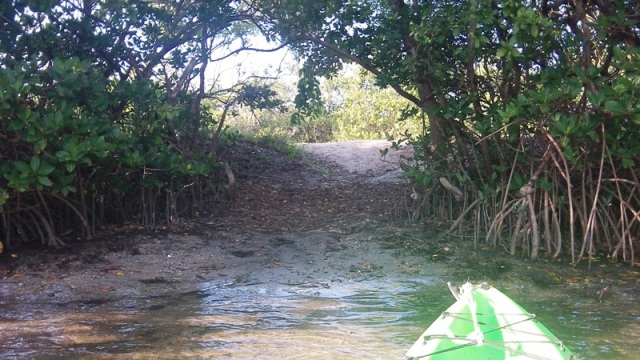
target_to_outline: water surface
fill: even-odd
[[[198,290],[166,297],[146,297],[122,299],[110,302],[91,301],[60,304],[13,304],[0,307],[0,357],[4,359],[59,359],[114,359],[118,358],[139,359],[357,359],[361,358],[400,359],[419,335],[453,300],[445,284],[415,279],[387,279],[366,281],[348,281],[316,286],[222,282],[202,283]],[[640,359],[640,307],[630,298],[613,305],[579,297],[564,288],[506,287],[502,290],[532,312],[574,351],[587,359]]]

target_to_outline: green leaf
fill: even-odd
[[[50,179],[46,176],[38,176],[37,179],[38,183],[39,183],[45,186],[52,186],[53,184]]]
[[[544,178],[540,178],[542,179],[539,179],[536,186],[542,190],[547,191],[552,191],[553,189],[553,183]]]
[[[47,144],[47,139],[43,137],[42,139],[37,140],[34,146],[34,151],[35,153],[39,153],[43,151],[46,148]]]
[[[75,188],[67,185],[64,186],[59,189],[59,190],[62,195],[66,196],[71,192],[75,192]]]
[[[631,159],[627,158],[623,158],[621,162],[623,167],[627,169],[631,169],[635,168],[635,162]]]
[[[36,156],[33,156],[31,159],[30,163],[30,167],[33,172],[36,172],[40,166],[41,162],[40,158]]]
[[[0,188],[0,206],[4,205],[9,198],[9,193],[4,189]]]
[[[69,152],[68,152],[64,150],[60,150],[56,152],[56,155],[55,155],[58,160],[62,162],[68,160],[70,156]]]
[[[613,52],[616,59],[619,60],[626,60],[625,57],[625,56],[622,50],[619,46],[614,46],[613,48]]]
[[[10,123],[9,121],[9,126],[8,128],[10,131],[17,132],[21,130],[25,127],[25,123],[18,121],[11,121]]]
[[[21,161],[14,161],[13,163],[17,170],[24,173],[32,171],[28,164],[25,163]]]
[[[55,167],[51,165],[45,164],[44,164],[38,168],[37,173],[40,176],[44,176],[48,175],[54,171],[55,169]]]
[[[614,91],[615,91],[620,94],[622,94],[633,90],[634,88],[634,84],[628,79],[624,77],[621,77],[617,78],[613,86]]]
[[[31,111],[29,108],[25,108],[20,112],[18,114],[18,118],[24,122],[27,122],[31,116]]]
[[[627,109],[620,103],[619,102],[614,100],[610,100],[605,103],[605,108],[609,111],[614,115],[623,115],[628,113]]]
[[[601,107],[606,97],[606,95],[605,94],[601,92],[597,92],[587,91],[586,96],[587,94],[587,98],[591,104],[597,107]]]

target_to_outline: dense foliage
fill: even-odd
[[[375,76],[361,71],[355,66],[348,66],[332,78],[319,82],[322,95],[322,107],[318,113],[310,114],[300,121],[290,121],[295,112],[294,105],[287,103],[286,112],[279,109],[270,109],[262,111],[247,108],[241,110],[230,121],[231,126],[244,133],[259,137],[277,136],[290,142],[328,142],[332,141],[399,138],[407,134],[421,134],[421,118],[417,116],[407,118],[403,115],[410,103],[389,88],[383,89],[375,84]],[[274,87],[282,99],[293,99],[296,92],[292,83],[279,78]]]
[[[312,78],[334,74],[344,61],[356,63],[376,76],[379,85],[391,87],[429,117],[428,136],[408,139],[416,145],[416,163],[406,168],[415,183],[413,215],[452,221],[451,231],[473,229],[474,240],[483,232],[489,245],[504,247],[515,254],[518,248],[526,250],[532,259],[538,258],[541,249],[556,257],[566,248],[574,263],[601,250],[611,257],[633,262],[638,241],[640,201],[637,165],[640,160],[640,21],[639,4],[635,0],[591,1],[447,0],[443,1],[399,0],[351,1],[318,0],[310,3],[293,0],[263,0],[264,12],[273,19],[272,29],[300,42],[296,50],[306,60],[300,88],[299,104],[313,111],[318,84]]]
[[[0,134],[0,226],[2,241],[9,246],[35,239],[54,246],[64,243],[60,235],[91,237],[102,224],[130,221],[146,224],[174,223],[181,214],[199,212],[199,201],[218,192],[220,179],[226,180],[218,154],[227,114],[240,104],[261,108],[279,105],[272,91],[256,83],[240,83],[225,89],[206,81],[207,66],[226,54],[251,46],[245,41],[235,50],[230,48],[234,41],[247,37],[255,11],[241,1],[225,0],[143,1],[15,0],[3,1],[0,10]]]
[[[377,85],[373,75],[358,70],[353,66],[348,66],[337,76],[333,77],[321,85],[326,115],[334,123],[333,139],[338,140],[365,139],[397,139],[408,133],[417,135],[421,134],[420,123],[420,118],[415,116],[408,118],[402,115],[411,103],[389,88],[382,88]]]
[[[552,257],[568,251],[574,263],[602,252],[634,263],[640,227],[640,203],[637,165],[640,160],[640,17],[636,0],[587,1],[447,0],[442,1],[402,0],[313,0],[216,0],[150,1],[12,0],[0,4],[0,202],[0,227],[6,245],[38,237],[51,246],[63,243],[58,235],[80,224],[86,237],[105,221],[174,222],[181,213],[197,212],[197,201],[217,187],[215,179],[222,165],[217,153],[228,116],[240,105],[260,109],[281,105],[273,99],[274,92],[254,81],[225,88],[206,80],[207,65],[235,52],[230,46],[250,47],[247,36],[252,28],[292,46],[304,62],[295,102],[300,107],[293,120],[299,122],[319,115],[331,104],[322,100],[318,76],[334,76],[348,61],[374,74],[377,87],[390,88],[415,106],[404,111],[403,118],[416,117],[424,128],[404,138],[416,147],[415,161],[404,166],[414,183],[411,217],[450,221],[450,231],[485,238],[487,243],[516,253],[520,248],[536,259],[542,250]]]

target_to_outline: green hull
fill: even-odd
[[[470,359],[576,359],[576,357],[543,325],[531,314],[498,290],[486,284],[478,285],[465,284],[463,295],[436,320],[420,337],[406,354],[408,359],[430,359],[435,360],[450,359],[455,360]],[[476,306],[475,312],[469,309]]]

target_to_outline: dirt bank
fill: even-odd
[[[2,254],[0,303],[33,302],[80,302],[90,304],[131,296],[159,295],[168,292],[186,292],[196,288],[197,283],[219,279],[241,282],[308,284],[309,288],[327,286],[333,282],[348,279],[390,276],[397,272],[420,273],[419,257],[412,256],[398,257],[396,251],[383,249],[398,238],[413,236],[388,220],[404,190],[404,180],[397,169],[398,153],[392,153],[383,159],[379,152],[389,144],[379,141],[302,145],[304,152],[299,158],[290,158],[269,149],[240,146],[237,152],[229,155],[237,165],[239,185],[233,200],[204,209],[209,215],[182,223],[173,229],[156,229],[151,231],[135,226],[108,230],[95,240],[72,243],[71,247],[60,249],[20,249]]]
[[[201,282],[224,281],[247,283],[305,284],[311,289],[329,286],[333,283],[353,279],[411,274],[415,276],[440,274],[443,280],[481,280],[535,283],[540,286],[556,285],[585,286],[585,296],[597,298],[600,290],[607,288],[600,296],[611,296],[626,285],[638,283],[638,277],[619,271],[615,281],[609,271],[619,265],[606,263],[587,273],[566,264],[545,260],[531,266],[518,257],[510,257],[493,249],[475,248],[468,242],[454,240],[436,243],[434,233],[427,227],[407,224],[400,216],[402,199],[406,197],[406,180],[402,178],[397,162],[400,155],[409,155],[408,148],[398,153],[392,150],[382,159],[380,151],[390,145],[383,141],[352,141],[340,143],[300,145],[304,151],[300,157],[291,158],[270,149],[241,145],[228,155],[236,166],[239,186],[232,200],[203,207],[204,215],[198,219],[186,221],[172,229],[157,229],[150,231],[135,226],[107,230],[97,239],[73,243],[72,247],[60,249],[22,249],[3,253],[0,265],[0,305],[22,302],[84,303],[91,304],[134,296],[148,296],[191,291]],[[600,283],[581,281],[588,276],[595,276],[601,279]]]

